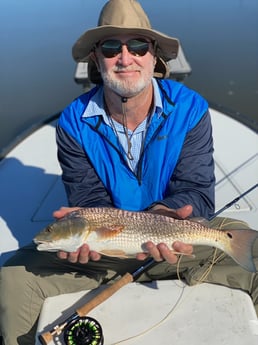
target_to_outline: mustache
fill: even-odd
[[[136,71],[140,71],[143,70],[139,67],[135,68],[137,67],[131,66],[126,67],[120,66],[115,66],[112,68],[113,72],[125,72]]]

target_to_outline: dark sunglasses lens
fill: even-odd
[[[148,52],[149,48],[149,42],[143,39],[132,39],[127,42],[126,43],[127,48],[130,53],[135,56],[143,56]],[[111,58],[114,57],[120,53],[121,53],[122,49],[122,42],[118,40],[106,40],[100,45],[102,54],[107,58]]]
[[[127,47],[129,52],[135,56],[143,56],[148,52],[149,48],[149,43],[145,40],[136,39],[132,39],[127,42]]]
[[[120,41],[118,40],[107,40],[101,44],[101,51],[104,56],[104,57],[109,58],[115,57],[117,55],[121,52],[122,45]]]

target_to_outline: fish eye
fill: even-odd
[[[227,235],[231,240],[233,238],[232,233],[228,232],[227,231]]]

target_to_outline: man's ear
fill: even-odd
[[[157,57],[155,55],[154,57],[154,68],[156,65],[157,61]]]

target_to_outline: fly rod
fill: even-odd
[[[88,314],[92,310],[110,297],[116,292],[124,286],[132,282],[142,273],[153,265],[156,261],[152,258],[151,258],[145,262],[136,270],[132,273],[127,273],[123,275],[121,279],[109,286],[94,297],[88,302],[79,308],[69,317],[62,323],[55,326],[53,329],[38,336],[38,338],[41,344],[46,345],[50,343],[54,338],[55,335],[60,335],[65,329],[69,324],[73,324],[80,319],[84,320],[84,316]],[[97,339],[97,337],[102,338],[101,331],[99,326],[94,319],[88,318],[87,322],[88,326],[93,334],[91,336],[91,341],[94,335]],[[85,342],[85,344],[92,344],[92,342]],[[100,342],[96,342],[93,344],[99,344],[103,344]],[[86,333],[90,332],[88,328]],[[71,342],[67,344],[75,344]],[[88,338],[90,337],[88,333]]]
[[[94,298],[79,308],[69,317],[62,323],[55,326],[53,329],[38,336],[40,343],[44,345],[48,344],[53,340],[55,335],[59,335],[65,332],[65,339],[67,344],[76,344],[74,341],[69,341],[69,337],[72,338],[72,331],[77,331],[77,337],[80,337],[80,341],[86,335],[87,341],[79,343],[89,345],[94,344],[99,345],[103,345],[103,339],[101,327],[96,320],[85,316],[96,307],[105,301],[125,285],[132,282],[142,273],[153,265],[156,261],[152,258],[144,263],[136,270],[132,273],[127,273],[120,279],[95,296]],[[258,183],[253,186],[227,204],[212,215],[208,220],[212,220],[225,210],[230,207],[246,195],[258,187]]]
[[[208,219],[209,221],[213,219],[219,215],[221,213],[233,205],[242,198],[252,191],[258,187],[258,183],[257,183],[243,193],[241,194],[237,197],[228,203],[216,212]]]

